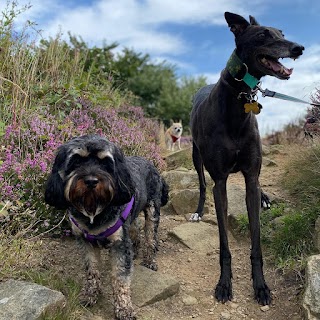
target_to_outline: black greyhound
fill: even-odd
[[[264,278],[262,253],[260,243],[260,223],[259,219],[261,198],[259,179],[262,158],[261,143],[255,114],[260,113],[261,105],[256,102],[257,85],[261,77],[268,75],[283,79],[289,79],[292,71],[281,64],[278,59],[287,57],[295,59],[302,54],[304,47],[298,44],[285,40],[281,31],[270,27],[260,26],[254,17],[250,17],[250,23],[244,18],[236,14],[225,12],[225,19],[235,36],[236,48],[216,84],[204,87],[195,94],[191,116],[191,127],[193,139],[193,161],[199,177],[200,187],[200,196],[197,210],[190,220],[197,221],[201,219],[205,200],[206,184],[203,169],[206,168],[215,183],[213,191],[219,230],[220,248],[220,265],[221,271],[220,278],[215,290],[215,295],[218,301],[225,302],[232,299],[232,285],[231,256],[228,243],[227,228],[227,201],[226,184],[229,174],[241,171],[244,177],[246,186],[246,202],[249,219],[251,236],[251,258],[253,286],[256,300],[263,305],[271,304],[271,294]]]

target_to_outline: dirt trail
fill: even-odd
[[[225,304],[217,303],[212,294],[219,277],[219,261],[218,248],[208,255],[202,255],[187,248],[177,241],[168,236],[168,231],[180,224],[185,222],[181,217],[173,216],[162,216],[160,227],[160,248],[158,256],[159,272],[173,276],[180,281],[180,292],[171,298],[137,310],[139,320],[171,320],[180,319],[223,320],[232,319],[267,320],[271,319],[280,320],[299,320],[303,318],[300,308],[301,283],[293,277],[283,277],[269,262],[266,255],[264,268],[266,280],[272,291],[273,297],[272,305],[266,310],[257,304],[253,299],[253,292],[250,271],[250,246],[247,240],[235,240],[230,233],[230,247],[232,252],[233,284],[233,291],[234,297],[233,301]],[[78,278],[81,265],[77,265],[82,258],[75,256],[77,251],[72,241],[65,242],[55,241],[50,244],[48,248],[51,257],[46,260],[50,267],[60,273],[68,274]],[[284,196],[278,184],[278,179],[283,169],[283,155],[274,155],[274,160],[280,165],[276,167],[264,167],[260,179],[262,187],[267,193],[279,196]],[[112,307],[110,303],[110,292],[105,292],[104,296],[96,306],[90,309],[91,316],[79,316],[79,319],[107,320],[112,319]],[[235,175],[229,178],[231,183],[243,185],[243,178],[239,175]],[[216,233],[213,237],[218,237]],[[54,257],[51,252],[55,252]]]

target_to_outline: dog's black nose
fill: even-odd
[[[87,176],[84,180],[84,181],[88,188],[93,189],[96,187],[99,181],[98,178],[90,176],[88,178]]]
[[[292,55],[297,56],[302,55],[303,51],[305,48],[303,46],[296,44],[294,44],[291,49],[291,51]]]

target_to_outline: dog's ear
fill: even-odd
[[[182,124],[182,120],[180,118],[179,123]]]
[[[60,175],[58,171],[62,171],[65,160],[67,156],[65,148],[61,147],[60,148],[54,162],[51,173],[47,181],[45,191],[45,202],[50,205],[58,209],[68,209],[69,204],[65,198],[64,194],[64,190],[65,184]]]
[[[249,17],[250,19],[250,23],[251,25],[255,25],[259,26],[260,25],[254,17],[250,15]]]
[[[233,13],[227,12],[225,12],[225,18],[231,31],[233,32],[236,37],[240,35],[250,24],[246,19],[239,15]]]
[[[172,126],[174,122],[173,119],[170,119],[170,126]]]
[[[132,178],[130,173],[123,153],[120,149],[116,148],[114,155],[115,167],[115,175],[116,191],[114,196],[112,200],[112,205],[122,205],[128,203],[133,195],[135,190]]]

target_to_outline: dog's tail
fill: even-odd
[[[161,206],[163,206],[167,204],[169,199],[169,187],[167,183],[166,182],[162,176],[161,179],[162,186],[161,191]]]

